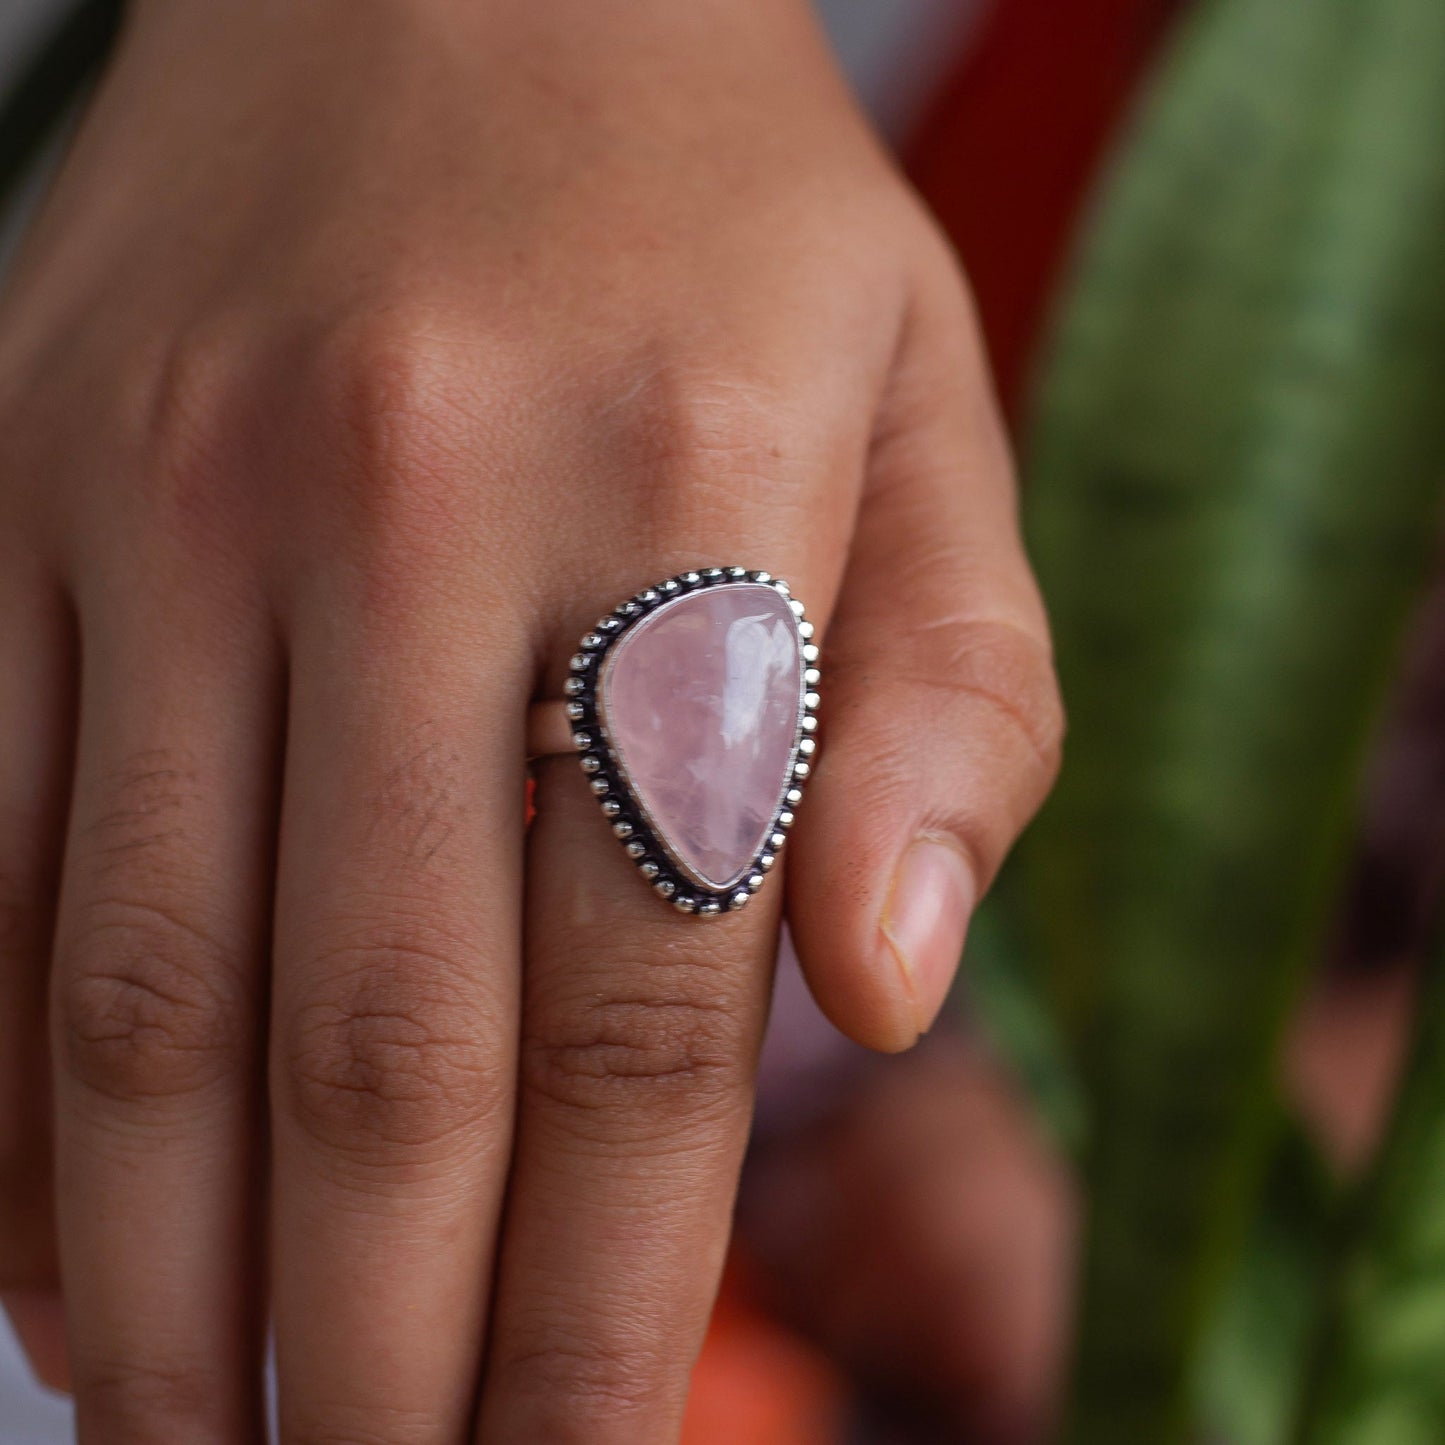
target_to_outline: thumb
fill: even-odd
[[[1044,611],[1020,542],[1012,468],[966,296],[951,267],[916,300],[876,430],[857,534],[824,652],[824,743],[788,861],[789,917],[801,962],[820,1005],[838,1027],[861,1043],[887,1050],[906,1048],[934,1022],[955,974],[970,915],[1018,834],[1042,801],[1057,771],[1063,727]]]

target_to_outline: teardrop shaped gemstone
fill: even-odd
[[[763,848],[791,776],[798,739],[803,686],[802,643],[788,600],[770,585],[746,583],[712,588],[671,600],[633,625],[610,649],[599,680],[599,710],[603,731],[638,807],[675,861],[705,887],[721,891],[740,881]]]

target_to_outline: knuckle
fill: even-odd
[[[163,350],[156,350],[145,364],[136,369],[145,390],[139,391],[131,405],[137,411],[149,454],[146,475],[173,484],[177,479],[221,475],[229,469],[223,458],[232,428],[228,418],[232,410],[235,384],[231,347],[222,339],[189,335],[178,338]]]
[[[205,788],[192,756],[180,747],[137,750],[101,779],[96,790],[100,805],[82,833],[82,856],[87,866],[86,885],[98,893],[117,877],[131,878],[147,893],[164,893],[175,880],[177,859],[192,855],[196,841],[187,825]]]
[[[158,903],[109,898],[90,904],[59,960],[55,1008],[62,1060],[68,1072],[95,1093],[121,1104],[192,1094],[230,1075],[249,1051],[248,1006],[241,970],[224,946],[179,911]]]
[[[734,1104],[746,1092],[752,1044],[742,1021],[747,1013],[719,988],[712,970],[694,969],[695,982],[664,992],[655,987],[633,996],[617,993],[579,997],[550,1007],[522,1043],[523,1087],[584,1119],[595,1116],[605,1119],[610,1134],[616,1131],[618,1115],[646,1120],[682,1117],[691,1120]]]
[[[77,1363],[76,1398],[82,1402],[82,1420],[88,1416],[108,1441],[121,1445],[152,1445],[155,1441],[219,1438],[230,1428],[222,1416],[228,1393],[212,1371],[200,1366],[170,1365],[131,1357],[123,1361],[100,1358]]]
[[[288,1111],[308,1137],[332,1153],[366,1159],[443,1144],[495,1117],[508,1096],[507,1080],[485,1026],[486,1004],[465,981],[469,972],[451,948],[423,938],[347,942],[319,950],[302,967],[316,981],[307,998],[286,1021],[277,1060],[280,1094]]]
[[[599,1439],[635,1439],[642,1418],[656,1415],[668,1372],[656,1352],[637,1341],[609,1343],[606,1339],[573,1341],[552,1330],[545,1339],[529,1345],[520,1343],[498,1361],[499,1395],[506,1399],[518,1437],[548,1441],[558,1445],[597,1445]]]
[[[1051,783],[1060,766],[1065,729],[1065,717],[1048,642],[1012,620],[945,617],[921,628],[914,634],[914,680],[942,692],[945,708],[981,703],[995,713],[1002,723],[1006,745],[1021,746],[1034,756],[1043,783]]]
[[[792,508],[801,518],[813,500],[805,484],[816,448],[805,407],[785,401],[777,389],[735,371],[680,366],[662,372],[637,394],[630,409],[630,421],[639,457],[632,475],[648,479],[647,500],[661,534],[735,517],[741,507],[763,507],[772,515]],[[656,487],[658,477],[671,479],[672,486]]]
[[[342,461],[352,519],[365,537],[379,544],[392,540],[435,547],[457,533],[459,516],[473,490],[471,447],[485,383],[468,351],[444,330],[436,314],[426,308],[407,303],[340,322],[319,342],[311,364],[313,386],[319,393],[319,414],[327,418]]]
[[[152,553],[184,568],[189,585],[200,587],[215,581],[215,561],[234,555],[238,535],[255,512],[249,460],[255,453],[256,388],[252,376],[239,359],[240,348],[228,334],[184,334],[167,342],[139,346],[128,376],[117,380],[117,431],[132,439],[136,454],[129,469],[130,513],[150,537],[166,544]]]

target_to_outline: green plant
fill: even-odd
[[[1445,265],[1445,173],[1437,159],[1445,122],[1445,10],[1432,0],[1205,0],[1186,21],[1100,205],[1063,318],[1030,444],[1029,530],[1053,614],[1072,734],[1062,783],[1027,845],[1009,900],[1047,965],[1047,995],[1073,1046],[1089,1103],[1089,1226],[1068,1438],[1076,1442],[1170,1442],[1193,1436],[1193,1386],[1211,1323],[1240,1260],[1283,1115],[1272,1085],[1281,1028],[1329,919],[1364,745],[1432,551],[1445,461]],[[1445,1309],[1433,1337],[1437,1374],[1445,1374]],[[1417,1108],[1445,1114],[1445,1087]]]
[[[1293,1439],[1297,1445],[1430,1445],[1445,1436],[1445,960],[1437,958],[1422,994],[1414,1046],[1388,1134],[1371,1175],[1361,1187],[1322,1272],[1330,1290],[1329,1307],[1316,1347]]]

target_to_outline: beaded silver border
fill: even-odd
[[[762,885],[785,844],[817,753],[818,647],[812,640],[814,629],[786,583],[764,571],[732,566],[684,572],[643,590],[617,606],[582,637],[564,688],[569,722],[582,769],[616,838],[655,893],[683,913],[709,917],[744,907]],[[798,722],[785,785],[764,842],[736,883],[719,890],[700,880],[673,854],[661,830],[655,828],[633,791],[625,768],[607,739],[597,694],[607,654],[643,617],[669,602],[702,589],[742,584],[769,585],[787,599],[797,629],[803,666]]]

